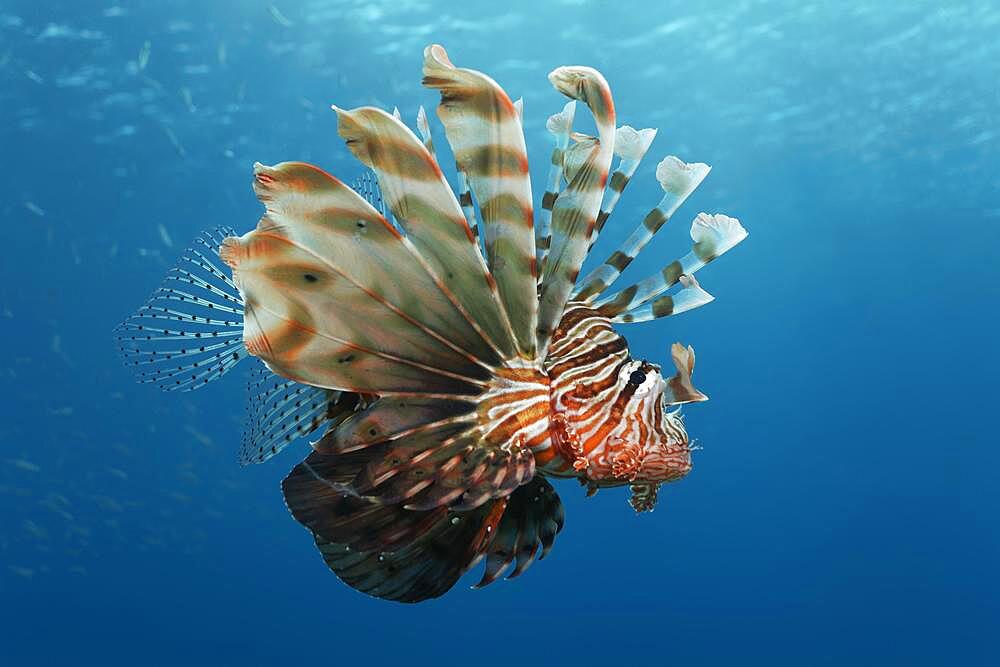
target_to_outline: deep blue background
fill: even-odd
[[[67,664],[380,664],[397,661],[474,665],[628,662],[695,664],[985,664],[1000,659],[995,637],[1000,615],[997,400],[1000,233],[1000,4],[993,2],[606,2],[454,3],[431,0],[279,2],[290,27],[273,19],[266,1],[0,1],[0,214],[4,237],[0,285],[0,664]],[[664,361],[674,339],[697,348],[696,383],[713,401],[687,409],[689,431],[704,445],[690,478],[663,490],[656,513],[635,517],[617,490],[586,500],[575,483],[560,484],[568,521],[551,555],[519,580],[472,593],[473,572],[445,598],[413,607],[381,602],[356,594],[329,574],[304,531],[284,511],[277,482],[302,454],[304,444],[260,467],[241,470],[235,461],[245,397],[239,372],[197,394],[165,395],[133,383],[116,358],[109,334],[119,320],[144,300],[187,241],[201,229],[225,223],[245,232],[261,213],[249,187],[252,161],[310,160],[347,179],[361,172],[339,140],[328,104],[399,106],[408,122],[436,95],[419,87],[422,46],[442,42],[457,64],[486,70],[525,104],[525,127],[538,197],[550,149],[543,121],[564,103],[544,76],[561,63],[596,65],[613,84],[620,122],[661,131],[601,240],[605,251],[660,197],[652,168],[667,153],[714,165],[713,173],[628,277],[655,270],[686,246],[687,221],[702,209],[740,217],[750,239],[698,276],[718,301],[692,314],[625,329],[636,355]],[[145,71],[135,65],[145,40],[152,46]]]

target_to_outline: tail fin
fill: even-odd
[[[332,428],[362,407],[361,396],[353,393],[330,390],[297,383],[273,374],[262,363],[256,363],[248,383],[247,420],[245,424],[239,455],[241,465],[261,463],[271,458],[293,442],[314,432],[326,423]]]
[[[248,355],[243,343],[244,302],[233,281],[220,266],[219,249],[223,239],[235,233],[231,228],[222,227],[202,233],[195,239],[147,302],[116,329],[115,336],[123,362],[132,370],[140,382],[153,384],[166,391],[187,391],[199,388],[227,373]],[[292,442],[313,432],[326,422],[343,419],[355,410],[360,398],[356,395],[298,384],[275,375],[261,364],[256,364],[249,381],[248,414],[239,455],[241,465],[260,463],[270,458]]]
[[[248,355],[243,344],[243,301],[234,283],[218,264],[218,249],[222,239],[234,233],[232,229],[221,227],[199,235],[185,251],[146,303],[117,327],[114,334],[122,360],[140,383],[151,383],[165,391],[187,391],[199,388],[227,373]]]
[[[282,484],[285,501],[294,518],[310,530],[327,566],[350,587],[377,598],[412,603],[438,597],[448,590],[486,554],[488,571],[479,585],[491,583],[516,556],[518,560],[517,575],[529,565],[540,542],[546,554],[562,526],[562,506],[553,488],[541,478],[519,488],[509,499],[495,499],[470,511],[457,511],[444,507],[417,511],[405,509],[401,504],[383,504],[345,492],[343,486],[358,474],[375,451],[362,450],[344,455],[313,453],[294,469]]]

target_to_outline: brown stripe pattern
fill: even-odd
[[[669,156],[658,164],[656,172],[657,178],[664,192],[662,199],[645,217],[632,233],[608,259],[584,278],[576,295],[578,299],[591,300],[614,283],[624,270],[697,187],[709,172],[711,167],[702,163],[687,164],[675,157]]]
[[[572,177],[566,189],[556,200],[552,213],[553,245],[545,266],[539,291],[539,308],[538,333],[539,349],[545,350],[553,329],[560,319],[586,255],[588,244],[596,222],[613,154],[615,131],[615,111],[610,89],[602,75],[594,69],[586,67],[561,67],[550,73],[549,79],[558,90],[569,97],[586,103],[594,116],[599,136],[590,149],[590,154]]]
[[[414,250],[391,224],[354,191],[319,169],[303,163],[285,163],[275,167],[255,166],[255,190],[267,209],[256,230],[238,238],[226,238],[219,255],[230,266],[245,303],[244,345],[283,377],[320,387],[372,393],[475,393],[499,357]]]
[[[419,139],[396,118],[376,108],[363,107],[350,111],[337,109],[339,133],[356,158],[375,171],[386,203],[416,249],[455,297],[461,308],[506,358],[516,353],[514,334],[499,296],[494,278],[487,268],[463,213],[439,166]]]
[[[665,412],[664,406],[706,399],[690,383],[694,352],[678,345],[674,349],[678,375],[666,381],[662,376],[657,365],[631,359],[625,340],[614,331],[609,320],[583,302],[571,302],[553,335],[545,368],[551,383],[550,441],[535,451],[538,467],[549,474],[580,477],[593,488],[626,484],[654,485],[684,477],[691,467],[688,439],[678,415]],[[651,509],[651,505],[635,501],[637,509]],[[640,491],[649,497],[649,490],[643,487]]]
[[[483,239],[490,270],[496,281],[502,302],[510,319],[519,354],[531,360],[536,356],[534,333],[537,319],[537,275],[531,190],[525,142],[519,113],[499,84],[480,72],[454,67],[442,46],[434,45],[426,48],[423,72],[425,86],[439,90],[442,99],[438,112],[460,171],[466,177],[478,203],[482,219]]]

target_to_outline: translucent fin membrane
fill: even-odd
[[[592,68],[572,66],[558,68],[549,74],[550,82],[562,93],[572,98],[585,102],[593,117],[598,131],[598,140],[587,149],[588,157],[574,174],[563,192],[559,194],[552,208],[552,243],[543,270],[538,292],[539,305],[537,335],[538,347],[544,350],[564,311],[587,253],[592,232],[599,214],[614,152],[616,117],[610,89],[602,75]],[[567,179],[569,175],[570,148],[566,155]],[[578,146],[587,146],[587,142],[580,142]]]
[[[614,318],[623,313],[632,312],[632,321],[643,321],[650,319],[638,307],[652,301],[682,280],[682,276],[692,277],[694,273],[739,243],[748,235],[738,220],[721,214],[700,213],[692,223],[691,234],[693,245],[689,253],[665,266],[660,272],[651,275],[607,297],[603,297],[596,302],[599,312],[607,317]],[[684,289],[673,297],[674,307],[668,310],[666,301],[661,301],[658,306],[659,314],[649,311],[653,318],[680,312],[677,308],[679,296],[692,300],[687,310],[712,299],[698,287],[697,282],[683,284]]]
[[[474,203],[467,176],[460,165],[456,163],[459,201],[466,219],[474,236],[478,239],[479,233]],[[424,145],[436,161],[436,155],[425,109],[420,105],[417,116],[417,127]]]
[[[388,219],[393,220],[388,212],[379,186],[374,173],[370,171],[366,171],[359,177],[355,181],[352,185],[352,189],[360,195],[379,212],[379,214]]]
[[[703,289],[693,276],[681,275],[678,282],[683,286],[676,293],[660,295],[644,303],[614,317],[613,321],[623,323],[643,322],[659,318],[678,314],[689,311],[711,302],[715,298]]]
[[[418,108],[417,119],[417,126],[421,139],[431,156],[436,159],[436,155],[425,109],[422,105]]]
[[[248,383],[247,421],[243,433],[239,459],[242,465],[254,464],[264,462],[293,442],[312,433],[330,418],[331,408],[335,408],[342,392],[313,387],[287,380],[272,373],[261,363],[256,363]],[[353,394],[355,406],[357,396]]]
[[[536,234],[536,247],[537,259],[540,275],[545,263],[551,244],[551,227],[552,209],[561,189],[563,174],[564,155],[568,146],[574,118],[576,101],[572,100],[566,104],[561,112],[550,116],[546,125],[547,131],[555,137],[555,144],[550,161],[546,190],[543,196]]]
[[[219,227],[196,238],[148,301],[116,328],[115,337],[121,357],[140,383],[151,383],[166,391],[189,391],[200,387],[222,376],[248,355],[243,344],[243,302],[235,285],[218,264],[218,248],[224,238],[236,234],[230,227]]]
[[[473,588],[481,588],[497,580],[516,560],[516,565],[507,578],[513,579],[521,575],[537,557],[541,559],[547,555],[564,523],[564,510],[558,494],[549,482],[539,476],[513,492],[509,498],[506,509],[486,553],[486,563],[483,577]]]
[[[462,171],[461,166],[456,163],[459,202],[461,206],[467,222],[474,236],[479,239],[479,232],[473,199],[466,174]],[[424,108],[421,104],[418,110],[417,117],[417,126],[421,139],[433,159],[437,160],[427,116]]]
[[[589,254],[601,231],[614,210],[625,188],[628,184],[656,135],[657,130],[649,128],[637,131],[628,125],[619,127],[616,131],[614,152],[620,157],[619,164],[611,175],[603,197],[600,211],[590,238]]]
[[[651,210],[625,241],[598,267],[589,273],[580,283],[576,297],[581,300],[594,300],[618,279],[622,273],[709,173],[711,167],[702,163],[687,164],[674,156],[668,156],[657,165],[656,175],[664,194],[657,206]]]

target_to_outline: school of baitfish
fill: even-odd
[[[193,390],[225,374],[248,356],[257,357],[240,462],[262,463],[291,442],[324,428],[308,455],[282,483],[291,515],[310,530],[327,565],[348,585],[375,597],[412,603],[441,595],[482,558],[487,560],[481,587],[510,569],[513,578],[549,551],[563,524],[563,506],[548,478],[575,477],[592,493],[603,487],[628,486],[635,511],[652,510],[660,484],[681,479],[691,470],[691,444],[675,405],[707,399],[691,383],[695,351],[676,342],[670,351],[676,372],[667,378],[656,364],[634,359],[614,326],[687,312],[713,299],[695,280],[693,273],[747,237],[737,219],[700,213],[691,226],[692,249],[650,277],[615,292],[610,289],[622,272],[705,177],[710,167],[667,156],[655,170],[665,195],[615,252],[582,279],[579,270],[657,132],[618,126],[610,89],[602,74],[586,66],[558,67],[548,78],[571,101],[546,124],[556,141],[541,210],[535,221],[520,107],[490,77],[452,64],[441,45],[424,52],[423,83],[442,95],[437,111],[457,164],[457,198],[437,161],[426,114],[420,109],[416,135],[395,115],[373,107],[335,109],[340,137],[368,172],[351,188],[314,165],[296,162],[254,166],[254,191],[266,210],[256,228],[240,236],[228,228],[205,233],[186,252],[147,304],[126,320],[115,333],[122,355],[141,380],[168,390]],[[598,129],[596,138],[571,131],[577,102],[588,108]]]

